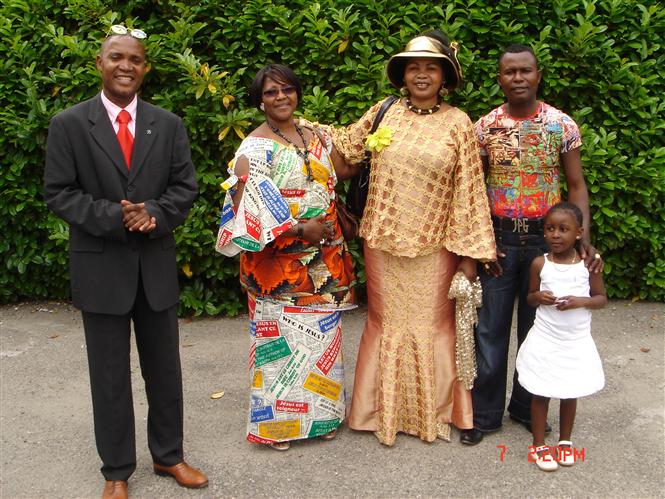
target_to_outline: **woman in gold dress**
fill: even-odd
[[[349,426],[356,430],[373,431],[382,444],[392,446],[399,431],[431,442],[438,438],[450,440],[450,423],[461,429],[473,428],[471,395],[457,379],[455,363],[455,334],[454,303],[448,297],[451,280],[458,270],[474,282],[476,278],[475,259],[492,260],[497,258],[481,163],[472,122],[464,112],[444,102],[442,97],[459,86],[461,77],[455,49],[440,31],[436,30],[410,40],[405,50],[390,59],[387,69],[389,80],[405,96],[389,107],[377,132],[391,141],[385,148],[373,152],[368,199],[360,229],[364,244],[368,300],[368,316],[359,349]],[[369,130],[380,107],[379,101],[356,123],[334,132],[335,146],[350,165],[362,162]]]

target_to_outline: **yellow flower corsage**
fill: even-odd
[[[366,149],[372,152],[379,152],[386,147],[391,143],[392,139],[393,132],[389,127],[385,126],[379,126],[375,133],[368,135],[365,141]]]

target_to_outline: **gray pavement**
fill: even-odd
[[[196,492],[179,488],[172,479],[154,476],[146,444],[145,427],[147,408],[135,351],[133,361],[138,466],[129,483],[130,498],[284,497],[547,497],[664,497],[665,304],[611,301],[605,309],[594,312],[593,333],[603,361],[607,382],[604,391],[579,401],[573,439],[577,448],[584,449],[584,462],[546,475],[526,460],[531,434],[505,417],[503,429],[471,448],[460,445],[458,432],[453,432],[453,441],[428,443],[401,434],[392,448],[381,446],[372,434],[344,429],[335,441],[316,440],[295,443],[288,452],[281,453],[244,441],[248,388],[246,318],[181,320],[181,349],[185,390],[185,459],[209,473],[210,487]],[[0,307],[0,340],[1,374],[0,426],[1,442],[0,497],[48,498],[100,497],[103,484],[94,443],[85,345],[79,313],[68,305],[53,303],[30,303]],[[351,393],[356,352],[366,311],[361,309],[345,314],[343,349],[347,371],[347,396]],[[556,443],[558,403],[550,404],[550,421],[556,430],[548,442]],[[215,401],[209,395],[224,390],[226,395]]]

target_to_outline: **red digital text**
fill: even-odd
[[[573,457],[575,461],[585,461],[586,449],[566,446],[548,446],[544,453],[551,455],[555,461],[559,461],[567,459],[571,456]],[[496,447],[500,452],[499,459],[502,463],[504,461],[508,452],[508,446],[504,445],[496,445]],[[535,462],[535,458],[533,455],[537,447],[531,444],[528,448],[527,457],[528,462]],[[541,451],[539,455],[543,456],[543,451]]]

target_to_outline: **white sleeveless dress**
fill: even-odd
[[[591,334],[591,311],[585,307],[560,312],[553,306],[540,305],[537,310],[535,322],[518,352],[516,364],[520,384],[532,394],[559,399],[576,398],[592,394],[602,389],[605,381],[601,361]],[[540,291],[548,290],[558,297],[569,296],[589,297],[589,273],[583,261],[571,265],[552,263],[545,254],[545,262],[540,274]]]

